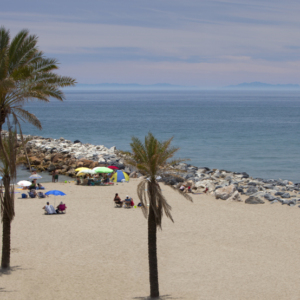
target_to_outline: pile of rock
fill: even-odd
[[[275,180],[273,179],[267,180],[259,178],[254,179],[244,172],[240,173],[216,169],[210,170],[209,168],[205,167],[198,168],[185,163],[181,163],[174,166],[173,175],[181,176],[186,180],[194,182],[194,187],[200,189],[206,189],[218,199],[227,200],[242,201],[241,195],[245,195],[249,196],[245,201],[245,203],[254,204],[262,204],[268,201],[272,204],[278,202],[292,206],[296,205],[296,203],[300,201],[299,193],[300,189],[300,183],[296,183],[286,180]],[[178,178],[170,174],[165,182],[178,186]]]
[[[93,168],[97,166],[113,165],[130,173],[132,172],[132,168],[128,167],[125,167],[123,158],[119,155],[117,155],[116,147],[107,148],[102,145],[98,145],[84,144],[79,141],[72,142],[63,138],[58,139],[46,138],[35,136],[23,135],[24,139],[30,139],[26,144],[26,150],[31,164],[38,171],[46,171],[58,170],[60,174],[68,175],[72,177],[76,174],[75,169],[79,167],[84,167]],[[18,143],[21,144],[21,137],[18,135]],[[1,134],[6,136],[8,132],[2,131]],[[21,149],[21,155],[24,155],[24,151]]]

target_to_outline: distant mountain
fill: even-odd
[[[260,90],[285,89],[283,90],[291,89],[296,90],[300,89],[300,85],[296,84],[270,84],[259,82],[253,82],[249,83],[243,83],[236,85],[232,85],[224,87],[227,89],[236,89],[240,90],[245,89],[250,90]]]
[[[174,85],[166,83],[160,83],[149,85],[143,85],[134,83],[130,84],[109,83],[93,84],[80,84],[80,83],[73,87],[66,88],[66,90],[164,90],[185,89],[189,89],[194,88],[196,87],[186,86]]]

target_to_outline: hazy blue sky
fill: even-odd
[[[0,23],[10,30],[13,35],[25,27],[38,36],[40,48],[49,56],[58,58],[61,64],[60,73],[73,76],[81,83],[101,83],[106,82],[152,84],[159,83],[206,86],[220,86],[244,82],[259,81],[271,83],[300,83],[300,2],[288,0],[235,0],[231,1],[175,0],[112,0],[108,1],[98,0],[75,0],[71,1],[61,0],[44,1],[38,0],[1,0]]]

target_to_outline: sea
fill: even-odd
[[[300,137],[300,91],[292,91],[177,91],[65,91],[66,98],[63,102],[55,100],[49,102],[33,101],[26,104],[25,109],[34,114],[40,119],[43,129],[39,130],[27,123],[22,124],[23,133],[28,134],[54,138],[62,137],[72,141],[79,140],[83,143],[87,143],[109,147],[114,146],[121,150],[130,150],[130,143],[133,136],[143,139],[148,132],[152,132],[158,139],[162,141],[173,137],[172,145],[180,148],[177,154],[178,158],[188,159],[187,163],[195,166],[222,169],[238,172],[246,172],[254,178],[277,179],[286,179],[296,182],[300,182],[300,159],[299,155]]]

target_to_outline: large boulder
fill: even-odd
[[[51,172],[55,170],[56,169],[55,165],[51,163],[48,168],[48,171]]]
[[[41,159],[40,159],[35,156],[31,157],[30,158],[30,163],[33,165],[40,165],[41,163]]]
[[[258,192],[258,189],[256,187],[252,186],[250,186],[247,190],[245,194],[247,195],[251,195]]]
[[[251,196],[245,200],[245,203],[250,204],[263,204],[265,203],[261,198],[253,196]]]
[[[58,154],[53,155],[51,159],[52,164],[53,163],[56,163],[63,160],[63,155],[60,153],[56,153]]]
[[[234,185],[230,185],[222,188],[220,188],[215,191],[215,195],[216,199],[219,199],[226,200],[232,196],[236,190],[236,187]]]
[[[242,202],[242,200],[240,196],[240,193],[237,191],[236,191],[232,194],[233,195],[226,200],[229,201],[237,201]]]
[[[201,180],[203,181],[196,182],[195,186],[198,188],[199,187],[204,188],[208,188],[209,191],[213,191],[215,188],[215,184],[210,180]]]

